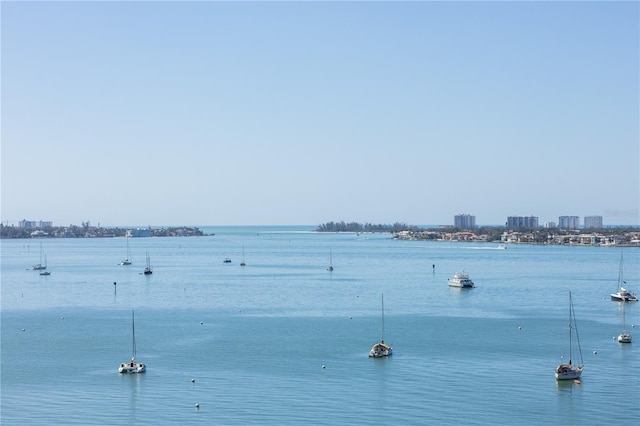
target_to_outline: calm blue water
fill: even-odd
[[[1,420],[2,425],[51,424],[209,424],[232,425],[263,424],[561,424],[638,424],[637,402],[640,398],[640,324],[640,304],[626,304],[626,323],[636,342],[623,346],[612,340],[622,329],[622,307],[607,296],[617,288],[620,248],[513,246],[499,251],[494,244],[394,241],[386,234],[315,234],[302,227],[207,228],[215,237],[129,239],[133,260],[132,266],[117,266],[126,255],[126,239],[88,239],[1,240],[2,339]],[[554,381],[553,370],[568,354],[568,291],[572,291],[585,366],[581,385]],[[131,357],[131,309],[135,309],[138,359],[148,365],[145,375],[119,376],[117,366]],[[629,289],[640,293],[640,249],[624,249],[625,275]],[[368,350],[381,336],[381,293],[385,301],[385,340],[394,346],[394,355],[387,359],[368,359]],[[448,288],[446,279],[464,267],[478,287],[464,291]],[[52,273],[48,278],[28,269],[38,261],[41,241]],[[148,250],[154,270],[153,276],[142,275]],[[335,270],[328,273],[330,252]]]

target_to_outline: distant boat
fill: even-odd
[[[476,286],[470,278],[468,274],[464,271],[454,274],[453,277],[448,279],[448,284],[450,287],[465,288],[473,288]]]
[[[384,299],[383,294],[381,299],[382,305],[381,328],[381,341],[373,345],[369,353],[369,357],[375,358],[379,358],[388,356],[392,355],[392,347],[384,342],[384,328],[385,330],[384,321]]]
[[[231,263],[231,259],[229,258],[225,258],[223,261],[223,263]]]
[[[332,265],[332,253],[330,249],[330,258],[329,267],[328,265],[327,270],[331,272],[331,271],[335,270],[334,269]]]
[[[51,271],[41,270],[42,271],[38,274],[42,276],[47,276],[51,275]],[[45,265],[43,269],[46,269],[46,254],[45,257]]]
[[[140,363],[136,361],[136,351],[135,328],[134,313],[132,310],[132,357],[130,362],[126,363],[121,363],[118,369],[119,373],[133,374],[140,373],[144,373],[146,370],[146,366],[144,363]]]
[[[131,259],[131,255],[129,245],[129,241],[128,239],[126,240],[127,244],[127,255],[125,259],[121,261],[120,265],[124,266],[133,264],[132,263]]]
[[[507,246],[503,244],[501,244],[496,248],[499,249],[507,249]]]
[[[153,273],[153,272],[150,261],[149,252],[146,252],[146,266],[144,272],[145,275],[149,275]]]
[[[628,302],[633,301],[638,301],[637,295],[628,291],[627,289],[622,286],[627,284],[626,283],[623,278],[623,256],[621,253],[618,281],[618,292],[610,294],[611,300],[614,301]]]
[[[244,244],[242,247],[242,263],[241,261],[240,266],[246,266],[245,259]]]
[[[583,363],[582,354],[580,346],[577,328],[575,321],[575,317],[572,299],[571,296],[571,292],[569,292],[569,362],[566,364],[561,364],[556,367],[555,372],[555,378],[558,380],[563,380],[578,379],[583,371]],[[576,341],[580,356],[580,365],[575,367],[572,363],[573,339],[573,331],[575,327]]]
[[[32,270],[46,270],[47,267],[46,262],[46,256],[44,256],[43,247],[42,248],[42,243],[40,243],[40,263],[36,264],[32,266]],[[44,257],[44,265],[43,262],[43,255]]]
[[[618,342],[621,343],[631,343],[632,341],[632,337],[626,330],[626,322],[625,311],[626,303],[622,303],[622,332],[617,338]]]

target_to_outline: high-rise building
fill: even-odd
[[[578,229],[580,226],[580,220],[579,216],[560,216],[559,219],[558,227],[561,229]]]
[[[532,229],[534,228],[538,228],[538,217],[534,216],[523,217],[521,216],[511,216],[507,218],[507,228],[512,229],[524,228],[528,228]]]
[[[601,216],[585,216],[584,219],[584,228],[587,229],[593,228],[594,229],[602,229],[603,227],[603,217]]]
[[[466,214],[459,214],[454,216],[454,227],[460,229],[474,229],[476,226],[476,219],[474,215]]]

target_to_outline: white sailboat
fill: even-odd
[[[623,278],[623,254],[621,253],[618,281],[618,292],[610,294],[611,300],[614,301],[620,301],[625,302],[634,301],[638,301],[637,295],[628,291],[627,289],[623,287],[626,283]]]
[[[144,363],[140,363],[136,361],[136,349],[135,330],[134,311],[132,311],[132,346],[133,344],[132,353],[132,357],[130,362],[126,363],[121,363],[118,369],[118,372],[128,374],[144,373],[146,370],[146,366]]]
[[[626,303],[622,303],[622,328],[623,330],[621,334],[617,337],[617,341],[620,343],[631,343],[632,341],[632,337],[626,330],[626,322],[625,311]]]
[[[153,272],[150,261],[149,252],[146,252],[146,266],[144,272],[145,275],[149,275],[153,273]]]
[[[381,341],[373,345],[369,353],[369,357],[375,358],[379,358],[388,356],[392,355],[392,347],[384,342],[384,297],[382,294],[382,306],[381,329]]]
[[[43,255],[44,257],[42,243],[40,243],[40,261],[39,263],[32,266],[32,270],[46,270],[47,267],[46,262],[46,256],[45,258],[45,262],[43,265]]]
[[[555,378],[558,380],[563,380],[578,379],[582,373],[584,365],[579,340],[577,328],[575,321],[575,317],[571,293],[570,291],[569,294],[569,362],[558,365],[555,370]],[[580,357],[580,365],[576,366],[572,365],[573,347],[573,332],[575,328],[575,332],[577,345]]]
[[[124,266],[131,265],[132,263],[131,258],[131,254],[129,245],[129,241],[127,238],[127,254],[126,258],[121,261],[120,265]]]

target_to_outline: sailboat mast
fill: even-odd
[[[572,322],[572,311],[573,309],[571,291],[569,295],[570,296],[569,300],[570,300],[569,322],[569,338],[570,352],[569,365],[573,364],[572,363],[572,327],[573,329]]]
[[[132,361],[135,360],[136,355],[136,351],[135,332],[135,326],[134,311],[132,311],[132,347],[133,345],[132,351],[133,355],[132,356]]]
[[[381,331],[381,341],[384,341],[384,328],[385,330],[384,321],[384,297],[382,293],[382,299],[381,297],[382,305],[382,310]]]

